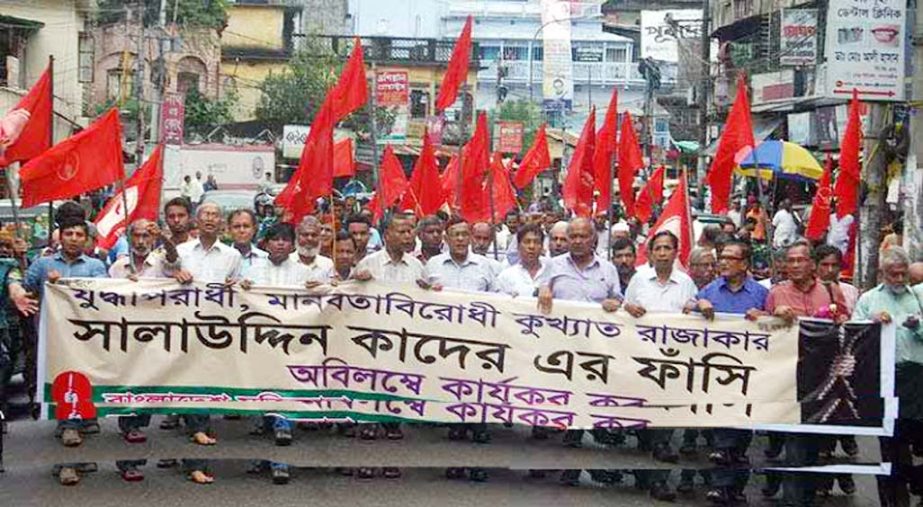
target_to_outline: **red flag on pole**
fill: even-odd
[[[59,143],[28,162],[19,172],[22,185],[22,207],[30,207],[42,203],[71,197],[103,187],[125,177],[122,155],[122,139],[118,108],[112,108],[83,131]]]
[[[613,162],[617,148],[617,118],[618,95],[617,88],[613,88],[613,90],[603,124],[596,135],[596,143],[593,160],[595,177],[596,203],[596,213],[604,212],[611,206],[611,199],[613,175]]]
[[[435,106],[437,112],[441,112],[455,102],[460,87],[467,79],[472,48],[472,16],[469,15],[461,33],[456,42],[445,73],[441,83]]]
[[[405,193],[401,205],[402,209],[413,209],[419,215],[424,216],[436,213],[445,201],[434,148],[427,132],[424,132],[423,144],[420,154],[415,163],[410,181],[409,191]]]
[[[569,165],[562,193],[565,206],[579,216],[590,216],[592,212],[594,181],[593,156],[595,144],[595,106],[589,114]]]
[[[721,214],[727,213],[732,183],[733,171],[737,165],[755,146],[747,87],[743,74],[739,74],[736,98],[726,122],[726,127],[720,138],[716,154],[709,171],[706,180],[711,190],[711,203],[712,213]]]
[[[354,40],[354,46],[350,56],[343,68],[336,86],[330,91],[334,119],[334,123],[341,121],[344,117],[365,106],[368,101],[368,86],[363,56],[363,51],[360,39],[357,36]]]
[[[46,69],[30,90],[0,121],[0,167],[4,167],[16,162],[26,161],[35,157],[51,147],[51,129],[53,110],[52,86],[50,72]]]
[[[98,233],[97,245],[104,249],[111,249],[115,244],[122,233],[131,222],[142,219],[155,220],[159,217],[160,194],[163,181],[162,160],[163,144],[156,147],[147,160],[124,184],[125,199],[120,191],[110,198],[95,220]],[[124,208],[127,201],[127,214]]]
[[[409,184],[400,161],[394,153],[390,144],[385,147],[380,166],[379,187],[376,191],[376,206],[373,210],[374,214],[374,220],[377,222],[383,216],[384,210],[395,204],[404,194],[408,188]]]
[[[688,267],[688,258],[692,248],[691,225],[691,220],[685,172],[683,173],[678,184],[658,220],[647,236],[652,237],[662,230],[671,231],[679,240],[679,247],[678,258],[682,266]],[[639,246],[636,265],[642,265],[647,263],[646,243]]]
[[[828,153],[826,161],[825,169],[821,179],[818,183],[812,204],[811,211],[805,231],[805,237],[810,240],[814,241],[818,241],[823,238],[830,226],[831,200],[833,194],[831,186],[833,164],[831,156]]]
[[[334,144],[333,177],[354,177],[356,173],[356,167],[353,152],[354,151],[352,138],[346,138]]]
[[[551,166],[551,161],[546,132],[546,126],[544,123],[538,131],[532,145],[522,160],[516,173],[513,181],[518,189],[522,189],[530,183],[537,175]]]
[[[489,197],[484,191],[484,180],[489,168],[490,161],[489,154],[489,135],[486,114],[482,111],[478,116],[477,124],[474,135],[466,146],[460,169],[462,174],[461,196],[459,197],[460,215],[470,222],[476,221],[478,217],[489,216]]]
[[[853,96],[849,105],[848,118],[841,146],[839,165],[840,169],[834,187],[834,194],[837,200],[836,211],[838,219],[853,214],[858,210],[858,197],[860,182],[860,150],[862,139],[860,114],[857,90],[853,88]]]
[[[636,172],[644,167],[643,158],[630,113],[626,110],[622,119],[620,131],[620,144],[618,154],[618,176],[620,196],[627,216],[635,216],[635,198],[633,186]]]
[[[634,216],[644,224],[648,223],[653,213],[654,205],[662,202],[664,185],[665,168],[661,165],[653,174],[639,193],[635,205],[635,211]]]
[[[494,214],[492,223],[500,223],[509,211],[516,207],[516,198],[512,188],[508,169],[503,165],[502,154],[498,152],[494,154],[490,169],[492,185],[491,191],[494,199],[493,208]]]
[[[327,99],[324,103],[315,118],[305,143],[297,169],[286,187],[276,198],[276,203],[291,212],[291,223],[297,223],[306,215],[313,211],[316,199],[331,195],[333,188],[333,172],[334,150],[333,133],[335,123],[332,116],[331,102]]]
[[[451,207],[454,207],[456,202],[456,193],[458,178],[458,160],[457,156],[452,156],[447,165],[440,178],[440,184],[445,202]]]

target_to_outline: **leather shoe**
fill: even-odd
[[[663,482],[655,482],[650,489],[650,493],[651,497],[659,501],[672,502],[676,500],[676,493],[670,490],[670,488]]]

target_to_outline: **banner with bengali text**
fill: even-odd
[[[425,291],[412,286],[352,282],[313,291],[291,287],[255,287],[248,291],[218,284],[179,285],[170,280],[69,279],[46,287],[42,308],[39,377],[45,416],[59,419],[137,413],[272,413],[298,419],[337,421],[374,421],[520,424],[567,428],[699,427],[809,424],[835,426],[882,426],[889,373],[879,325],[862,324],[783,327],[773,319],[758,323],[724,316],[710,322],[697,315],[651,314],[636,320],[623,311],[608,314],[594,304],[555,301],[551,314],[538,312],[535,300],[477,293]]]

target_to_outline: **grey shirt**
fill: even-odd
[[[573,259],[571,253],[551,258],[541,278],[541,286],[547,286],[551,288],[553,297],[557,299],[600,303],[604,300],[614,298],[621,299],[621,290],[618,272],[614,265],[595,255],[590,263],[582,269],[578,268]]]

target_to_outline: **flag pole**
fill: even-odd
[[[50,145],[54,146],[54,56],[50,54],[48,58],[49,88],[49,94],[51,98],[51,103],[52,117],[49,123],[49,137]],[[54,227],[54,210],[53,201],[48,202],[48,217],[47,240],[47,246],[51,247],[53,229]]]
[[[495,210],[494,187],[494,181],[493,170],[491,169],[488,173],[488,194],[489,200],[490,222],[491,232],[493,247],[493,252],[494,260],[498,260],[498,247],[496,229],[496,215]],[[502,166],[502,159],[501,164]]]
[[[464,149],[467,142],[467,123],[466,104],[468,88],[467,75],[461,89],[462,95],[461,125],[456,182],[455,208],[460,216],[463,182],[463,169]],[[472,103],[472,113],[474,112],[473,107],[473,100]]]

